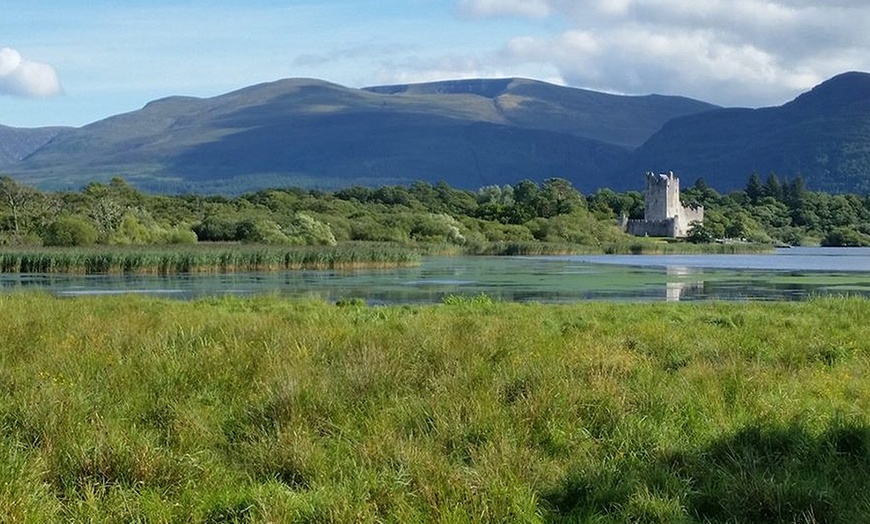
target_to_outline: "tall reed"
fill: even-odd
[[[670,242],[640,238],[635,240],[631,240],[592,246],[529,241],[525,242],[493,242],[466,247],[466,253],[476,255],[531,256],[587,254],[738,254],[771,252],[774,247],[764,244],[732,243],[695,244],[679,241]]]
[[[231,246],[227,245],[172,248],[75,248],[65,249],[57,248],[0,250],[0,271],[7,273],[149,273],[164,274],[202,272],[270,271],[301,269],[346,269],[400,267],[420,264],[421,256],[410,249],[380,245],[370,246],[355,244],[336,247],[302,247],[282,248],[258,246]]]

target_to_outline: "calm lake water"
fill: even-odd
[[[497,300],[513,301],[570,302],[585,300],[663,301],[672,300],[798,300],[817,295],[870,295],[870,248],[792,248],[769,254],[743,255],[624,255],[517,257],[427,257],[419,267],[390,270],[344,272],[318,271],[208,275],[145,276],[8,274],[0,276],[0,290],[40,289],[62,296],[135,293],[190,299],[210,296],[272,294],[296,297],[315,297],[330,301],[346,298],[362,298],[370,304],[439,302],[450,294],[471,296],[484,293]]]

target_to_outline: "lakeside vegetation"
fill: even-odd
[[[20,247],[0,249],[0,273],[136,274],[153,274],[259,272],[295,270],[342,270],[385,269],[420,265],[423,255],[454,256],[459,255],[534,256],[580,254],[647,254],[704,253],[725,254],[765,252],[771,248],[763,244],[692,244],[639,239],[596,247],[540,242],[493,242],[478,246],[474,251],[449,244],[433,244],[415,247],[388,243],[351,242],[336,246],[280,246],[248,244],[202,243],[194,245],[165,246]]]
[[[480,254],[543,253],[663,253],[681,251],[727,252],[757,250],[753,245],[870,245],[870,196],[834,195],[807,191],[800,177],[783,183],[773,174],[764,181],[754,174],[744,190],[721,195],[700,180],[682,192],[685,203],[705,205],[705,223],[689,238],[703,247],[691,247],[685,243],[665,244],[653,240],[628,236],[616,226],[617,216],[643,217],[643,198],[639,191],[617,193],[606,188],[583,196],[568,181],[554,177],[539,184],[525,179],[514,185],[484,187],[475,192],[421,182],[410,185],[375,188],[355,187],[329,192],[293,188],[264,190],[234,197],[194,195],[153,195],[140,192],[118,177],[106,184],[92,183],[79,192],[41,192],[6,177],[0,178],[0,245],[11,251],[22,247],[173,246],[182,251],[195,244],[222,243],[267,246],[340,246],[364,242],[400,246],[422,252]],[[737,240],[730,248],[704,244],[710,240]]]
[[[418,265],[421,260],[420,254],[411,249],[393,245],[365,244],[347,244],[340,246],[296,247],[249,245],[199,245],[193,246],[177,246],[61,248],[20,248],[9,251],[0,251],[0,273],[122,273],[127,274],[148,273],[165,275],[179,273],[221,273],[241,271],[274,271],[307,269],[318,270],[344,270],[390,268]]]
[[[861,522],[870,512],[870,393],[865,384],[870,368],[870,302],[863,299],[820,299],[797,303],[605,304],[554,305],[494,303],[484,296],[447,298],[442,306],[368,307],[360,303],[227,298],[182,302],[130,296],[68,299],[13,293],[0,297],[0,506],[8,522],[629,522]]]

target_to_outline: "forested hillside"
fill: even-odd
[[[641,241],[623,234],[615,225],[617,216],[643,217],[643,196],[637,191],[619,193],[606,188],[584,196],[565,179],[551,178],[540,184],[526,179],[513,185],[491,186],[472,191],[419,181],[409,186],[353,187],[330,192],[295,188],[262,190],[231,198],[192,194],[173,196],[143,193],[118,177],[105,184],[93,182],[78,192],[43,192],[5,177],[0,180],[0,245],[128,245],[215,242],[291,245],[331,245],[349,242],[385,242],[411,246],[451,245],[471,253],[487,251],[492,242],[550,243],[606,249]],[[745,189],[722,195],[701,180],[682,192],[685,202],[705,205],[705,223],[692,229],[691,241],[702,242],[723,239],[785,244],[870,245],[870,197],[807,191],[802,177],[782,182],[773,174],[762,180],[757,174],[748,178]]]

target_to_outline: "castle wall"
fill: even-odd
[[[628,220],[626,227],[626,232],[635,236],[664,237],[676,237],[678,230],[676,220],[672,218],[664,220]]]
[[[702,223],[704,219],[704,210],[702,206],[697,207],[682,207],[680,214],[680,223],[679,234],[677,236],[682,237],[687,235],[692,222],[696,221]]]

